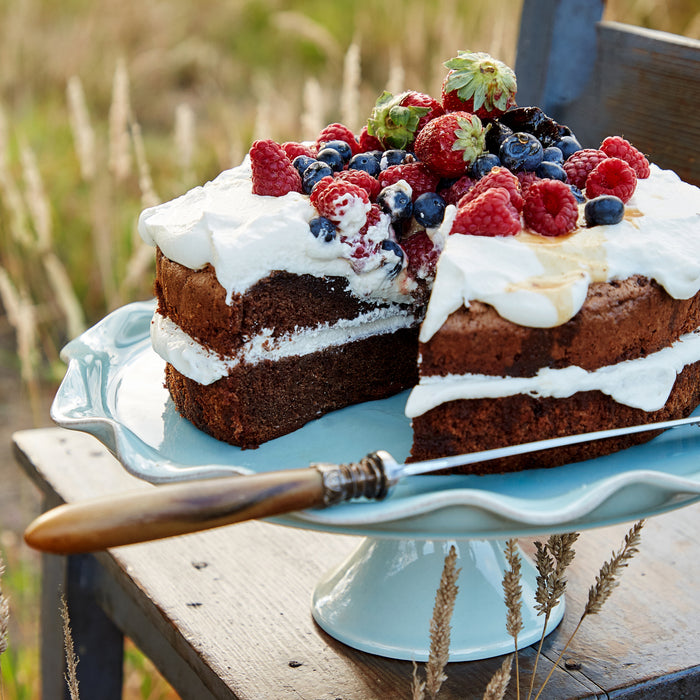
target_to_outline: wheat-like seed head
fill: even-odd
[[[511,677],[511,671],[513,659],[513,655],[508,655],[504,660],[499,668],[491,679],[487,687],[483,696],[483,700],[502,700],[505,696]]]
[[[0,588],[0,655],[6,651],[8,647],[8,634],[10,614],[9,602],[2,592],[1,585]],[[0,584],[5,571],[5,565],[2,557],[0,554]]]
[[[541,614],[548,616],[557,605],[566,588],[565,572],[575,556],[574,544],[578,538],[579,533],[567,533],[559,535],[551,535],[545,545],[538,541],[535,542],[536,550],[535,564],[538,572],[535,596],[535,609]]]
[[[517,642],[517,635],[523,629],[522,610],[522,588],[520,583],[521,577],[521,560],[517,548],[517,540],[509,539],[506,544],[505,556],[510,568],[504,572],[502,584],[507,611],[506,630]]]
[[[301,128],[302,138],[310,140],[314,140],[325,125],[325,97],[323,89],[319,81],[313,78],[308,78],[305,82],[303,92],[303,108],[301,118]]]
[[[449,659],[449,652],[451,628],[450,624],[458,591],[456,583],[460,572],[456,567],[457,554],[456,547],[452,545],[445,559],[441,580],[436,595],[434,608],[430,626],[430,635],[431,641],[429,657],[426,667],[426,688],[431,698],[435,698],[446,677],[444,669]]]
[[[70,618],[66,599],[62,595],[60,609],[63,626],[64,645],[66,664],[66,671],[65,678],[70,694],[71,700],[79,700],[78,682],[77,675],[77,667],[79,660],[75,653],[74,646],[70,624]]]
[[[81,80],[78,76],[71,76],[68,81],[66,90],[69,110],[70,123],[82,178],[87,182],[92,181],[97,171],[97,162],[95,146],[95,134],[91,123]]]
[[[340,105],[341,109],[341,122],[354,131],[358,130],[359,120],[360,86],[361,82],[361,56],[359,42],[353,42],[348,48],[345,56],[344,65],[342,89]]]
[[[414,659],[413,664],[412,680],[411,691],[411,700],[425,700],[425,691],[426,685],[425,681],[421,680],[419,674],[418,666]]]
[[[131,115],[129,77],[125,61],[121,58],[117,63],[113,80],[112,99],[109,114],[109,167],[110,171],[118,182],[123,180],[131,173],[131,161],[129,127]]]

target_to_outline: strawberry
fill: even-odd
[[[439,184],[439,178],[430,172],[426,166],[420,162],[414,162],[391,166],[379,174],[378,181],[381,188],[394,184],[400,180],[404,180],[411,186],[413,202],[419,196],[427,192],[434,192]]]
[[[442,115],[430,121],[417,136],[414,146],[416,155],[428,168],[432,173],[440,177],[460,177],[465,174],[468,167],[485,149],[485,130],[479,118],[471,113],[460,111]]]
[[[438,101],[426,94],[414,91],[405,92],[396,96],[385,90],[377,101],[370,115],[367,125],[368,134],[376,137],[385,149],[405,149],[412,144],[417,135],[430,120],[444,113],[442,106]]]
[[[637,179],[634,169],[626,162],[618,158],[606,158],[591,171],[586,180],[585,185],[587,198],[592,199],[602,195],[610,195],[618,197],[624,204],[631,198],[636,188]]]
[[[442,90],[442,104],[446,111],[465,111],[473,113],[482,119],[493,119],[515,105],[515,95],[517,91],[516,77],[512,69],[485,53],[477,52],[459,51],[458,56],[443,63],[450,70],[443,81]]]
[[[257,140],[253,143],[249,152],[252,172],[252,192],[257,195],[282,196],[290,192],[302,192],[302,186],[301,177],[281,146],[277,143],[269,139]]]
[[[523,211],[523,217],[527,226],[538,233],[548,236],[556,236],[563,235],[572,231],[576,228],[578,217],[578,204],[568,185],[558,180],[548,179],[541,179],[530,186],[527,191]]]
[[[494,187],[488,189],[471,201],[459,207],[449,234],[461,234],[487,236],[507,236],[517,234],[521,229],[521,224],[518,212],[511,204],[509,191],[499,187]]]
[[[627,140],[619,136],[609,136],[602,142],[600,149],[610,157],[616,157],[628,163],[635,171],[637,178],[642,179],[647,179],[650,175],[650,167],[647,158]]]

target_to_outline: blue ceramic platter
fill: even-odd
[[[321,461],[337,463],[356,461],[373,450],[385,449],[401,462],[408,456],[411,442],[410,423],[403,413],[406,394],[346,408],[316,420],[297,431],[252,450],[241,450],[207,436],[178,415],[163,385],[163,362],[151,349],[149,333],[154,301],[123,306],[65,347],[63,355],[69,367],[52,406],[52,417],[59,425],[92,434],[108,447],[130,473],[149,482],[159,483],[298,467]],[[488,476],[424,476],[405,478],[383,502],[355,501],[324,510],[311,510],[276,518],[277,522],[294,526],[379,537],[446,538],[491,538],[585,529],[650,516],[700,500],[700,431],[696,426],[670,430],[648,443],[606,457],[552,469]]]

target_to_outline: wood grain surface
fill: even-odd
[[[359,538],[300,530],[254,521],[193,535],[115,549],[96,555],[95,597],[111,619],[147,653],[183,697],[254,698],[329,700],[395,699],[410,697],[412,663],[386,659],[356,651],[330,638],[312,621],[309,602],[317,580],[358,546]],[[700,583],[699,505],[648,520],[642,535],[642,546],[600,615],[587,617],[542,697],[551,699],[608,697],[643,698],[697,697],[700,690]],[[131,476],[90,436],[58,429],[19,432],[14,436],[19,463],[45,493],[69,501],[127,490],[156,488]],[[548,637],[537,675],[542,680],[577,622],[601,564],[620,546],[628,524],[582,532],[570,572],[566,614],[560,627]],[[502,658],[449,664],[440,699],[479,698]],[[522,683],[528,682],[535,652],[530,648],[520,653]],[[470,620],[453,620],[453,625],[468,625]],[[507,698],[517,697],[512,683]],[[523,548],[532,551],[532,543],[523,541]]]

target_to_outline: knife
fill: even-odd
[[[410,463],[400,464],[386,451],[373,452],[357,462],[348,464],[315,463],[303,468],[180,482],[58,506],[41,515],[27,527],[24,537],[28,545],[42,551],[60,554],[82,553],[180,535],[253,519],[264,518],[309,508],[323,508],[357,498],[382,500],[403,477],[426,474],[474,463],[607,438],[700,423],[700,415],[687,418],[565,436],[466,454]]]

